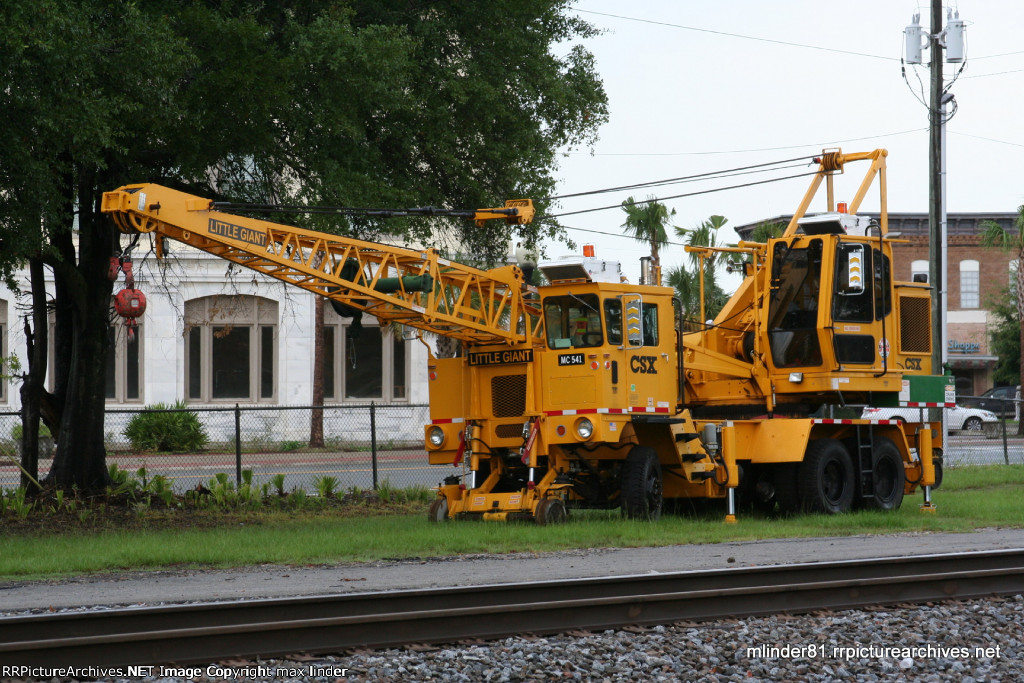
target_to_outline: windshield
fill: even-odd
[[[549,348],[576,348],[600,346],[603,341],[599,299],[595,294],[550,297],[544,301],[545,326]]]
[[[773,362],[776,367],[821,366],[822,359],[818,336],[818,303],[822,258],[822,241],[816,238],[805,248],[775,249],[772,267],[777,278],[773,283],[769,306],[769,341]]]

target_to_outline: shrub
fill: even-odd
[[[133,449],[137,451],[196,451],[201,449],[208,443],[209,438],[196,413],[187,410],[184,401],[179,401],[171,406],[159,403],[147,408],[152,412],[139,413],[132,418],[123,433],[129,440]]]
[[[13,427],[11,431],[11,437],[16,441],[21,441],[23,434],[23,425],[18,421]],[[45,423],[40,421],[39,426],[39,431],[38,433],[39,437],[50,437],[51,433]]]

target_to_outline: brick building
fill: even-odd
[[[997,321],[989,311],[994,301],[1004,296],[1016,272],[1016,263],[1012,254],[980,245],[981,225],[986,221],[993,220],[1012,232],[1017,213],[949,213],[947,217],[947,321],[946,338],[949,363],[956,378],[957,394],[962,396],[979,395],[993,386],[992,373],[998,358],[990,352],[990,332]],[[889,234],[907,243],[894,245],[894,279],[928,281],[929,268],[929,222],[927,213],[901,213],[889,212]],[[736,231],[743,239],[760,223],[789,222],[791,215],[784,215],[737,227]],[[867,213],[875,219],[879,215]]]

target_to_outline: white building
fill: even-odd
[[[122,320],[112,312],[111,349],[108,358],[107,409],[129,409],[182,400],[197,408],[247,406],[277,407],[313,404],[314,295],[177,243],[171,243],[171,256],[161,261],[135,253],[135,282],[147,299],[147,310],[140,319],[136,339],[130,342]],[[380,327],[372,316],[363,315],[363,330],[357,339],[350,331],[351,319],[339,317],[328,304],[325,308],[325,406],[385,405],[377,425],[390,439],[420,441],[429,412],[421,405],[428,403],[426,344]],[[24,326],[26,295],[19,299],[0,282],[0,357],[15,355],[26,365]],[[282,411],[265,411],[261,419],[275,440],[308,438],[308,418],[280,420]],[[0,381],[0,412],[13,412],[21,408],[17,379]],[[217,413],[204,420],[215,442],[233,431],[233,414]],[[325,420],[325,437],[335,425],[342,421]],[[113,288],[115,293],[125,286],[121,275]],[[28,293],[27,270],[19,282]],[[346,421],[346,430],[362,432]]]

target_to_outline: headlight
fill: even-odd
[[[576,432],[580,439],[587,440],[593,435],[593,424],[588,418],[580,418],[575,425]]]
[[[430,444],[434,447],[439,447],[444,443],[445,437],[443,430],[437,426],[432,426],[428,432],[428,439]]]

